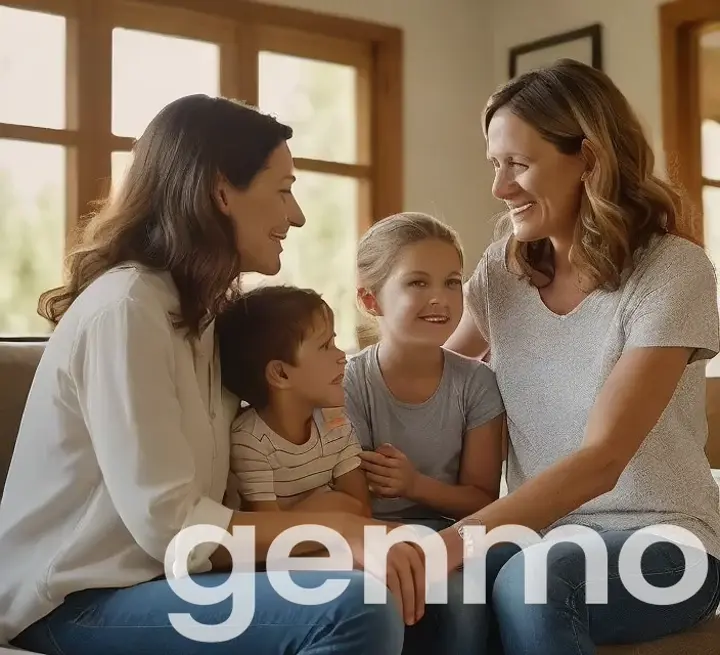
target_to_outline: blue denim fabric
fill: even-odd
[[[233,600],[232,596],[223,601],[204,606],[190,603],[177,596],[165,580],[157,580],[124,589],[87,590],[73,594],[55,611],[26,630],[13,641],[13,645],[49,655],[186,655],[228,654],[269,655],[291,654],[314,655],[401,655],[405,627],[396,605],[388,594],[388,604],[364,604],[364,575],[358,571],[333,573],[327,572],[298,571],[291,574],[298,586],[312,588],[335,576],[351,579],[348,587],[337,599],[324,604],[308,606],[287,601],[274,590],[266,573],[254,573],[255,609],[251,625],[240,635],[230,640],[217,643],[205,643],[184,637],[170,624],[169,613],[189,613],[200,623],[219,624],[231,615]],[[220,585],[228,579],[227,573],[208,573],[194,578],[202,586]],[[249,596],[235,602],[249,602]]]

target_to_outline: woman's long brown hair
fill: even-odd
[[[228,99],[194,95],[181,98],[166,106],[153,120],[135,144],[132,161],[120,189],[93,214],[77,235],[77,243],[66,259],[66,284],[40,295],[38,313],[56,325],[79,294],[104,272],[124,263],[135,263],[157,270],[169,271],[179,292],[181,315],[176,323],[186,329],[191,337],[199,334],[206,319],[217,314],[226,300],[228,289],[241,272],[233,222],[217,208],[213,196],[218,176],[223,176],[238,189],[246,189],[277,146],[292,137],[292,129],[247,105]]]

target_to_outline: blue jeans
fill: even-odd
[[[462,572],[457,571],[450,574],[447,581],[447,604],[426,604],[425,615],[417,624],[406,628],[403,655],[465,655],[485,655],[487,649],[488,633],[488,623],[485,606],[464,603],[464,581]],[[433,517],[396,520],[407,523],[423,525],[434,530],[439,531],[452,525],[453,520],[439,516]]]
[[[167,652],[176,655],[205,655],[211,653],[219,655],[278,655],[282,654],[327,655],[338,653],[349,655],[399,655],[402,650],[405,626],[396,605],[389,594],[387,604],[364,604],[364,573],[343,571],[336,574],[351,581],[346,590],[335,600],[312,606],[293,603],[279,595],[272,586],[266,573],[254,573],[255,609],[251,624],[242,634],[221,643],[205,643],[185,637],[171,625],[168,613],[190,613],[198,623],[218,624],[230,617],[233,604],[232,596],[209,605],[199,605],[188,602],[177,596],[163,578],[127,588],[80,591],[70,595],[61,606],[23,632],[11,643],[19,647],[49,655],[160,655]],[[291,575],[298,586],[313,588],[336,575],[329,572],[296,571]],[[194,577],[199,584],[212,587],[228,580],[227,573],[209,573]]]
[[[491,651],[509,655],[590,655],[596,653],[596,645],[625,644],[649,641],[688,629],[711,617],[720,603],[720,562],[698,550],[688,561],[688,573],[705,557],[708,561],[707,573],[698,590],[689,598],[673,605],[662,605],[641,601],[627,589],[619,574],[619,557],[621,550],[634,531],[609,531],[601,534],[606,546],[608,575],[604,576],[596,567],[590,566],[588,583],[601,577],[607,589],[607,604],[586,603],[586,583],[584,551],[577,545],[567,541],[553,545],[547,553],[547,604],[525,604],[525,554],[513,544],[497,544],[488,551],[486,568],[487,598],[491,600],[486,618],[489,622]],[[647,546],[641,561],[641,570],[647,582],[658,588],[657,600],[665,587],[679,583],[686,569],[683,553],[676,545],[664,542]]]

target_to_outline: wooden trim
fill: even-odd
[[[76,131],[12,124],[4,123],[0,123],[0,139],[11,139],[42,143],[55,144],[65,146],[73,146],[78,144],[79,137]]]
[[[401,211],[404,205],[404,172],[403,97],[404,90],[403,59],[403,33],[397,30],[391,38],[375,44],[375,53],[372,80],[372,114],[373,194],[372,217],[373,222]]]
[[[220,77],[221,93],[226,97],[238,99],[252,106],[257,106],[259,101],[259,71],[257,37],[257,26],[250,24],[235,24],[232,41],[221,46],[221,70]]]
[[[219,17],[197,10],[203,4],[194,2],[194,10],[182,7],[165,6],[152,2],[141,2],[129,0],[102,0],[110,5],[110,19],[112,26],[176,37],[181,37],[220,44],[233,42],[234,34],[233,24]]]
[[[67,103],[68,125],[78,131],[80,136],[80,147],[68,150],[68,174],[72,176],[68,181],[68,211],[67,222],[68,244],[71,245],[77,228],[81,227],[80,217],[93,210],[95,201],[105,196],[108,190],[111,173],[110,155],[112,48],[112,28],[109,18],[109,5],[104,2],[98,3],[93,0],[79,0],[79,17],[68,22],[67,77]]]
[[[11,8],[63,16],[68,17],[77,17],[80,12],[79,8],[80,0],[2,0],[0,6],[6,6]]]
[[[675,0],[659,7],[664,152],[669,178],[684,190],[693,208],[678,227],[699,243],[704,243],[704,231],[702,223],[702,195],[701,140],[699,106],[698,30],[704,23],[720,20],[720,5],[714,0]]]
[[[361,164],[370,164],[374,161],[373,144],[373,82],[372,63],[371,59],[369,68],[361,67],[357,69],[355,89],[356,103],[356,161]],[[361,180],[358,191],[358,234],[362,235],[373,224],[373,188],[372,177],[375,173],[374,168],[371,172],[371,180]]]
[[[213,15],[247,24],[252,23],[259,25],[274,25],[341,38],[372,41],[392,40],[398,31],[396,28],[370,22],[318,13],[300,9],[263,4],[249,0],[205,0],[202,4],[203,13]],[[145,0],[160,6],[197,10],[199,0]]]
[[[363,69],[370,69],[372,57],[372,42],[350,40],[283,27],[271,25],[258,25],[257,30],[257,46],[259,51],[267,51],[280,53],[307,59],[331,62]]]
[[[129,152],[133,149],[136,139],[132,137],[128,137],[113,135],[111,135],[110,143],[110,147],[112,152],[119,151],[125,151]]]
[[[329,161],[304,158],[294,158],[295,169],[320,173],[364,179],[370,179],[371,175],[371,169],[368,165],[351,164]]]
[[[707,187],[720,188],[720,180],[711,179],[703,177],[702,180],[702,185],[703,187]]]
[[[720,9],[716,0],[671,0],[660,6],[660,11],[663,22],[677,26],[689,23],[700,23],[717,21]]]

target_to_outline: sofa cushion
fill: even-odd
[[[620,646],[605,646],[598,648],[597,655],[720,655],[720,611],[711,619],[690,630],[658,640],[636,645]]]
[[[0,339],[0,496],[4,486],[25,402],[38,364],[46,342],[38,340],[22,340]]]

